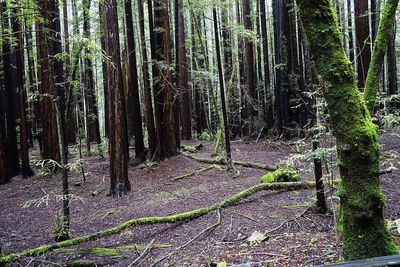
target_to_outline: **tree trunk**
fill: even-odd
[[[364,90],[366,80],[371,58],[371,48],[370,27],[368,11],[368,0],[358,0],[354,2],[355,6],[355,18],[356,40],[357,69],[358,79],[358,87],[362,90]]]
[[[344,259],[349,260],[374,257],[396,253],[397,249],[386,227],[383,215],[384,197],[379,184],[379,148],[377,130],[357,88],[352,67],[345,54],[341,41],[341,35],[336,23],[336,17],[333,10],[332,2],[327,0],[318,1],[298,0],[301,17],[310,47],[311,57],[324,85],[323,92],[327,105],[337,143],[338,163],[343,182],[339,193],[341,204],[341,217],[343,225],[344,249]]]
[[[60,37],[57,25],[60,21],[57,19],[58,13],[58,9],[56,6],[54,1],[36,0],[40,15],[43,19],[43,22],[38,23],[37,39],[38,55],[38,61],[40,77],[40,82],[39,89],[41,96],[42,133],[43,153],[42,157],[45,159],[51,159],[60,163],[60,153],[58,144],[57,129],[54,107],[51,97],[44,96],[48,94],[52,95],[54,92],[53,88],[56,81],[55,67],[57,65],[55,56],[60,52],[55,49],[54,43],[58,41]]]
[[[99,127],[98,112],[96,100],[96,95],[94,83],[93,65],[92,60],[92,55],[87,45],[84,50],[85,57],[84,58],[84,84],[86,120],[87,129],[86,130],[86,139],[87,151],[90,153],[91,142],[101,143],[101,140]],[[91,36],[90,29],[90,18],[89,14],[91,2],[91,0],[83,0],[83,33],[85,37],[90,40]]]
[[[255,116],[256,98],[255,74],[254,61],[254,46],[253,42],[250,37],[245,37],[244,40],[244,83],[246,90],[244,103],[245,112],[244,110],[245,115],[243,117],[244,122],[243,135],[249,135],[252,129],[254,116]],[[250,0],[243,0],[243,20],[244,28],[249,31],[253,31],[253,25],[251,16],[252,12],[252,6]]]
[[[125,0],[124,6],[125,10],[126,25],[127,43],[128,65],[129,66],[128,85],[127,107],[128,125],[129,136],[134,135],[135,145],[135,157],[141,160],[144,160],[145,149],[144,144],[143,137],[142,120],[140,104],[138,79],[136,61],[136,51],[134,29],[132,13],[132,5],[131,0]]]
[[[142,57],[142,63],[143,69],[142,67],[143,79],[143,87],[145,99],[145,112],[146,124],[148,135],[148,139],[150,154],[150,158],[152,158],[156,150],[157,146],[157,140],[156,131],[154,123],[154,118],[152,92],[150,82],[150,77],[148,61],[147,48],[145,33],[145,24],[143,6],[143,0],[138,0],[139,18],[140,30],[140,34]]]
[[[395,41],[396,31],[396,25],[394,24],[393,23],[391,35],[389,39],[388,47],[387,52],[387,75],[388,85],[387,96],[389,97],[393,97],[394,95],[398,93],[397,78],[397,61]],[[388,104],[389,108],[389,112],[393,112],[396,108],[396,102],[399,102],[399,100],[395,98],[390,100]]]
[[[24,50],[22,28],[19,21],[16,16],[21,15],[18,9],[14,9],[14,15],[12,18],[12,26],[16,43],[14,47],[15,66],[14,66],[16,74],[16,89],[18,93],[18,105],[19,109],[20,129],[19,135],[20,139],[20,143],[21,167],[23,179],[31,176],[34,174],[30,167],[29,162],[29,140],[28,142],[29,134],[28,130],[29,130],[26,111],[27,105],[27,96],[26,89],[24,85],[24,59],[23,54]]]
[[[222,62],[220,48],[219,34],[216,8],[214,6],[213,10],[214,30],[215,34],[216,52],[217,61],[219,78],[219,82],[221,99],[221,103],[223,122],[225,137],[225,147],[227,159],[228,167],[230,170],[232,167],[232,161],[230,141],[230,134],[228,122],[227,117],[225,98],[224,79],[223,75]]]
[[[16,176],[20,172],[20,168],[18,152],[17,135],[16,128],[17,100],[17,96],[16,92],[17,88],[16,79],[16,71],[13,65],[15,65],[15,59],[13,51],[11,49],[11,45],[9,41],[3,41],[3,56],[4,78],[4,99],[5,97],[4,107],[6,111],[6,140],[8,165],[8,176],[11,177]],[[3,34],[7,34],[11,30],[9,22],[10,21],[5,19],[1,22],[3,23],[2,28]],[[6,3],[2,2],[3,12],[6,12],[7,8]]]
[[[176,51],[176,62],[177,84],[178,89],[181,101],[180,112],[180,118],[182,127],[182,131],[181,136],[183,140],[190,140],[192,136],[191,135],[191,97],[190,90],[188,82],[188,65],[186,48],[185,43],[185,23],[183,13],[183,5],[182,0],[176,0],[175,3],[176,15],[175,13]]]
[[[177,125],[177,98],[176,94],[172,86],[172,74],[168,66],[172,63],[171,54],[169,25],[168,4],[168,0],[156,0],[154,3],[154,29],[159,29],[154,32],[154,46],[156,66],[153,70],[153,84],[155,100],[155,113],[159,147],[159,159],[164,159],[168,157],[176,155],[179,148],[179,137]]]
[[[108,85],[108,66],[107,62],[103,58],[102,63],[103,85],[104,107],[105,135],[108,139],[109,137],[109,112],[110,114],[109,107],[109,99],[108,94],[109,96],[108,90],[109,92]],[[101,46],[102,51],[106,51],[105,42],[106,37],[104,28],[105,30],[104,16],[100,15],[99,18],[99,25],[101,34],[100,38]],[[99,1],[99,13],[102,14],[103,10],[103,5],[102,1]]]
[[[379,25],[377,36],[375,43],[371,61],[371,66],[368,71],[365,89],[364,96],[365,101],[370,114],[374,115],[375,107],[378,95],[380,82],[381,73],[384,61],[384,57],[388,49],[388,45],[393,34],[393,26],[395,22],[395,15],[397,8],[399,0],[386,0],[384,8]]]
[[[109,91],[108,92],[109,128],[110,126],[109,137],[110,174],[110,195],[120,197],[131,189],[128,177],[128,161],[129,157],[128,142],[125,107],[124,91],[123,87],[119,35],[117,8],[116,0],[105,0],[103,5],[104,25],[106,55],[110,58],[112,64],[108,69],[107,77]]]

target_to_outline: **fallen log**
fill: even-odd
[[[274,171],[278,168],[276,166],[272,166],[265,164],[241,161],[233,161],[233,164],[248,168],[262,169],[265,170]],[[222,157],[212,158],[203,158],[195,157],[186,153],[181,154],[191,159],[200,163],[214,164],[223,165],[227,165],[227,162]]]
[[[35,248],[26,250],[18,253],[14,253],[7,255],[0,255],[0,265],[4,265],[8,263],[16,261],[23,257],[34,257],[58,249],[81,244],[89,241],[93,241],[116,234],[118,234],[129,228],[141,225],[150,225],[164,223],[174,223],[182,221],[186,221],[195,219],[205,215],[215,210],[232,206],[244,199],[251,196],[260,191],[273,190],[285,190],[290,191],[304,189],[309,189],[315,187],[315,182],[305,181],[307,182],[299,182],[269,183],[259,184],[244,190],[208,207],[205,207],[169,216],[147,217],[131,219],[117,226],[92,234],[78,237],[56,243],[45,245]]]
[[[212,165],[189,172],[182,175],[181,175],[171,178],[175,181],[181,180],[185,178],[189,177],[206,172],[212,169],[221,169],[221,166],[216,164],[212,164]]]

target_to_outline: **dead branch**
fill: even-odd
[[[220,166],[216,164],[212,164],[212,165],[189,172],[179,176],[178,176],[171,178],[175,181],[181,180],[188,177],[194,176],[199,174],[204,173],[212,169],[221,169],[221,167]]]
[[[248,168],[262,169],[265,170],[274,171],[278,168],[275,166],[270,166],[266,164],[255,163],[251,162],[239,161],[233,161],[233,164]],[[200,163],[215,164],[222,165],[226,165],[228,164],[224,159],[220,157],[214,158],[203,158],[195,157],[191,155],[186,153],[181,154],[191,159]]]
[[[0,265],[16,261],[22,257],[34,257],[52,251],[56,249],[68,247],[84,243],[89,241],[93,241],[116,234],[118,234],[129,228],[141,225],[150,225],[164,223],[173,223],[191,220],[198,218],[218,209],[235,205],[240,201],[251,196],[260,191],[273,190],[284,190],[291,191],[303,189],[309,189],[315,187],[315,182],[305,181],[307,182],[294,182],[272,183],[267,183],[259,184],[244,190],[210,206],[173,215],[160,217],[147,217],[131,219],[117,226],[92,234],[78,237],[68,240],[56,243],[45,245],[35,248],[26,250],[18,253],[14,253],[0,256]]]

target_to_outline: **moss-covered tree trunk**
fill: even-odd
[[[385,225],[383,215],[384,197],[379,184],[379,148],[377,131],[365,104],[357,88],[353,69],[345,54],[342,44],[341,37],[331,0],[312,1],[308,0],[298,0],[300,15],[309,41],[311,56],[320,77],[324,88],[324,96],[327,102],[335,137],[337,141],[338,163],[343,182],[340,192],[343,220],[344,256],[346,260],[351,260],[391,254],[397,252],[395,246]]]
[[[365,100],[369,111],[373,114],[376,103],[377,95],[379,90],[380,80],[380,75],[384,61],[384,57],[386,53],[390,39],[393,34],[393,26],[395,22],[395,15],[397,8],[399,0],[387,0],[385,3],[384,9],[381,15],[381,19],[379,25],[378,32],[375,41],[370,67],[368,71],[364,95]]]

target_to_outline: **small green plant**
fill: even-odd
[[[68,227],[65,224],[63,217],[60,213],[57,213],[54,219],[53,223],[53,227],[51,233],[53,239],[57,242],[61,241],[66,240],[68,239],[69,235]]]

